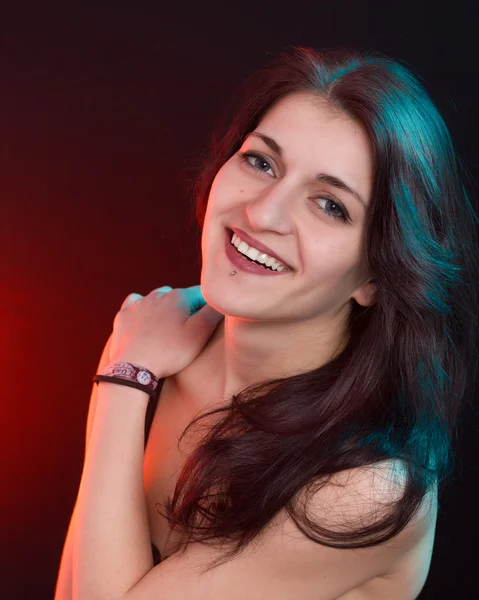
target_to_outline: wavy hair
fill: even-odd
[[[374,193],[366,215],[362,250],[368,273],[375,279],[377,303],[366,308],[353,301],[348,321],[349,342],[340,354],[315,370],[250,386],[231,398],[231,405],[197,416],[182,434],[208,416],[224,412],[184,464],[173,495],[165,504],[168,523],[186,535],[182,553],[190,541],[226,541],[232,549],[210,565],[206,571],[232,558],[263,531],[278,513],[285,510],[308,539],[333,548],[359,548],[377,545],[394,537],[408,524],[433,486],[453,481],[455,443],[467,391],[476,362],[478,242],[476,216],[464,184],[468,174],[455,149],[445,122],[420,80],[404,65],[379,53],[346,49],[316,49],[294,46],[273,56],[238,88],[232,106],[217,123],[207,153],[199,158],[190,187],[195,201],[194,210],[197,223],[202,229],[211,185],[218,170],[239,149],[247,133],[253,130],[274,103],[290,93],[309,91],[363,124],[372,144],[376,168]],[[313,493],[339,471],[372,465],[391,458],[404,464],[404,492],[381,519],[354,529],[335,531],[311,520],[299,498],[302,492]]]

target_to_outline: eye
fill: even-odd
[[[251,152],[239,152],[238,155],[246,166],[261,173],[267,173],[253,164],[262,163],[269,167],[269,169],[272,169],[270,162],[258,153],[250,151]],[[346,209],[344,207],[339,201],[334,198],[325,196],[317,198],[317,200],[324,200],[331,203],[336,206],[336,209],[339,210],[339,214],[334,214],[329,210],[327,210],[319,206],[319,203],[317,203],[318,206],[328,217],[341,220],[346,223],[350,222],[350,219]],[[253,159],[252,164],[250,161],[251,157]]]
[[[258,161],[269,166],[270,170],[272,168],[268,160],[267,160],[260,155],[254,152],[247,152],[243,153],[239,152],[238,154],[245,165],[254,170],[259,171],[265,173],[265,171],[263,171],[259,168],[255,166],[248,160],[253,157],[253,164]]]
[[[316,199],[319,200],[323,200],[332,204],[337,208],[334,210],[339,210],[339,214],[334,214],[329,210],[319,207],[325,213],[332,218],[337,219],[343,220],[343,221],[348,223],[349,219],[346,211],[340,202],[335,199],[324,196]]]

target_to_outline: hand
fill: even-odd
[[[153,290],[146,297],[133,293],[127,296],[115,318],[110,349],[110,362],[129,362],[147,368],[159,378],[170,376],[180,371],[192,362],[200,352],[224,315],[216,311],[205,302],[200,285],[187,288],[173,288],[166,286]]]

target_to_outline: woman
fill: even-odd
[[[297,47],[273,58],[247,81],[233,118],[220,124],[194,187],[202,253],[201,286],[184,289],[158,288],[145,297],[131,293],[118,314],[98,370],[121,361],[141,366],[163,381],[158,406],[144,392],[103,380],[93,392],[87,427],[87,452],[78,498],[64,550],[55,599],[142,599],[291,598],[311,599],[416,598],[425,583],[432,555],[439,485],[451,477],[455,428],[475,358],[474,331],[477,315],[477,218],[463,185],[464,173],[442,118],[419,81],[404,66],[383,56],[345,50],[323,51]],[[155,566],[150,544],[165,558]],[[199,432],[203,433],[186,444],[186,432]]]

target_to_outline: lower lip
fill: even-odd
[[[265,268],[244,258],[242,254],[238,252],[236,248],[232,245],[230,241],[233,234],[230,230],[226,230],[225,241],[225,247],[226,255],[234,266],[246,272],[263,276],[277,276],[289,273],[292,270],[288,269],[285,271],[274,271]]]

